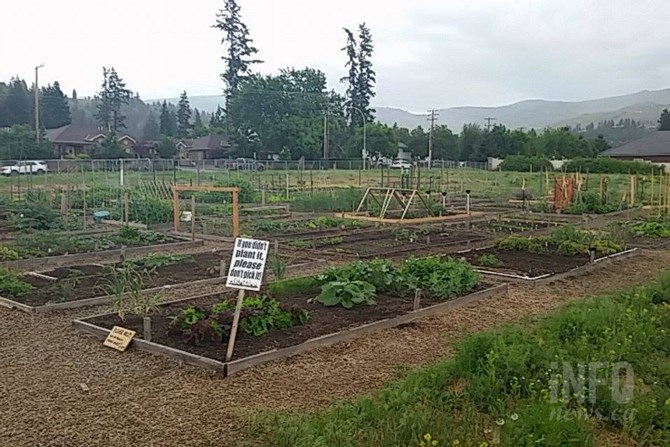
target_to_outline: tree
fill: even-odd
[[[242,156],[251,156],[260,149],[279,154],[285,147],[293,158],[305,157],[311,159],[320,157],[322,153],[324,113],[330,109],[329,123],[336,126],[342,115],[338,108],[338,96],[326,90],[326,78],[324,73],[318,70],[307,68],[302,70],[288,69],[281,70],[278,76],[253,75],[241,83],[238,92],[231,100],[228,106],[228,118],[232,127],[237,130],[231,137],[236,153]],[[212,128],[216,125],[217,112],[212,120]]]
[[[480,147],[483,139],[483,132],[481,128],[478,124],[465,124],[460,134],[459,143],[460,160],[469,160],[482,161],[482,156]]]
[[[358,48],[356,40],[353,33],[349,29],[344,28],[347,38],[347,44],[342,50],[347,52],[347,62],[344,67],[348,67],[348,75],[340,79],[340,83],[346,83],[347,87],[345,95],[346,99],[345,104],[346,108],[345,113],[347,121],[353,129],[360,115],[354,108],[360,107],[360,101],[358,97],[357,85],[359,77],[358,62]]]
[[[180,138],[185,138],[189,137],[191,132],[192,126],[190,122],[192,113],[190,106],[189,100],[186,91],[182,91],[178,105],[177,116],[177,136]]]
[[[177,121],[176,117],[174,113],[168,106],[166,101],[163,101],[159,118],[160,122],[159,130],[161,135],[166,136],[172,137],[176,135],[177,129]]]
[[[665,131],[670,130],[670,112],[668,109],[664,109],[662,112],[658,121],[659,127],[658,125],[658,130],[663,131]]]
[[[374,121],[375,110],[371,108],[371,99],[376,96],[374,89],[376,81],[376,74],[372,67],[372,62],[371,60],[374,49],[370,30],[364,23],[359,26],[359,43],[358,66],[357,93],[360,103],[360,108],[363,112],[368,123]]]
[[[160,158],[173,158],[176,154],[176,143],[174,138],[167,136],[163,136],[160,141],[158,147],[157,147]]]
[[[210,119],[210,124],[209,122],[210,129],[212,133],[219,133],[223,132],[226,126],[226,118],[224,110],[221,106],[217,106],[217,109]]]
[[[253,45],[253,41],[249,36],[249,31],[246,25],[241,21],[240,7],[235,0],[225,0],[224,9],[220,10],[216,15],[217,19],[213,27],[223,32],[222,45],[227,46],[226,53],[222,58],[225,62],[226,66],[226,70],[221,76],[226,86],[225,89],[226,103],[227,105],[230,99],[238,90],[240,83],[251,74],[251,65],[263,62],[252,58],[258,51]]]
[[[75,88],[74,90],[73,88],[72,95],[72,99],[73,101],[77,101],[78,99],[77,93]]]
[[[66,125],[72,122],[68,100],[62,91],[57,80],[53,85],[41,88],[40,97],[40,123],[47,129],[58,128]]]
[[[148,117],[143,130],[142,138],[147,141],[153,141],[157,140],[160,136],[160,126],[157,119],[155,113],[151,112]]]
[[[16,124],[23,125],[31,125],[33,122],[33,114],[32,97],[25,82],[17,76],[10,79],[9,84],[0,83],[0,127],[8,127]]]
[[[127,105],[131,97],[131,91],[126,89],[126,85],[123,80],[119,77],[116,71],[113,67],[109,69],[103,66],[103,79],[102,88],[99,94],[99,103],[97,107],[97,113],[95,116],[101,126],[114,134],[120,129],[126,128],[125,121],[125,117],[121,111],[122,106]]]
[[[196,107],[195,111],[193,127],[193,136],[197,138],[206,135],[208,131],[202,120],[200,111]]]
[[[393,128],[381,123],[371,123],[366,126],[367,151],[372,156],[380,156],[388,158],[395,158],[398,154],[398,140]],[[347,156],[353,158],[361,158],[362,139],[363,135],[362,128],[357,128],[353,137],[348,144]]]
[[[42,139],[40,143],[36,143],[35,131],[28,125],[14,125],[0,132],[0,157],[5,160],[32,159],[46,159],[54,157],[53,149],[50,143],[46,139]]]
[[[125,158],[127,154],[123,147],[119,143],[116,136],[114,132],[110,132],[106,137],[100,147],[96,150],[95,154],[95,158],[102,159],[116,159]]]

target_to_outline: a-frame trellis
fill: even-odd
[[[421,192],[416,189],[388,188],[369,187],[364,194],[355,213],[360,214],[366,207],[368,198],[374,201],[379,205],[380,210],[379,215],[371,216],[381,219],[386,219],[390,207],[393,203],[397,204],[402,211],[400,220],[404,220],[412,205],[418,206],[423,211],[425,210],[428,216],[435,216],[427,200],[425,200]]]

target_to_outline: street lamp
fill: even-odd
[[[360,113],[362,118],[363,124],[363,148],[362,152],[363,166],[363,170],[367,169],[366,168],[367,151],[366,140],[366,119],[365,115],[362,110],[356,107],[352,106],[348,108],[355,110]]]
[[[36,140],[39,145],[40,139],[39,115],[39,94],[38,75],[39,69],[45,67],[44,63],[43,63],[35,67],[35,87],[34,91],[35,103],[35,124]]]

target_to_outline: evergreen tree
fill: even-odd
[[[217,19],[213,27],[223,32],[222,44],[227,46],[226,53],[222,58],[226,64],[226,70],[221,76],[225,84],[226,103],[238,90],[240,82],[251,74],[251,65],[263,62],[252,58],[258,51],[253,45],[253,41],[249,36],[249,31],[246,25],[241,21],[240,8],[236,0],[224,0],[224,9],[220,10],[216,15]]]
[[[226,118],[223,107],[217,106],[217,110],[212,116],[209,124],[211,133],[221,133],[225,129],[226,123]]]
[[[16,124],[21,125],[32,125],[33,121],[33,112],[32,97],[25,82],[17,76],[10,79],[9,84],[2,84],[0,99],[0,127],[8,127]]]
[[[662,112],[658,121],[658,130],[662,131],[666,131],[670,130],[670,112],[668,109],[664,109]]]
[[[360,101],[358,96],[357,85],[359,77],[358,64],[358,48],[356,40],[353,33],[349,29],[344,28],[347,38],[347,45],[341,50],[346,52],[347,56],[347,62],[344,66],[348,68],[348,75],[340,79],[340,83],[347,83],[347,89],[345,95],[345,115],[350,126],[353,128],[358,120],[360,124],[360,115],[354,108],[360,107]]]
[[[177,127],[177,122],[176,117],[174,113],[168,106],[166,101],[164,101],[161,107],[160,120],[160,134],[163,136],[168,136],[172,137],[176,135]]]
[[[192,113],[190,106],[189,100],[186,91],[182,91],[178,105],[177,116],[177,136],[180,138],[186,138],[190,135],[192,126],[190,122]]]
[[[156,117],[154,113],[150,111],[150,113],[144,127],[143,132],[142,138],[147,141],[153,141],[157,140],[160,136],[160,127]]]
[[[376,74],[372,67],[372,62],[371,60],[374,49],[370,30],[364,23],[359,26],[359,43],[358,66],[358,79],[356,85],[357,95],[360,101],[360,108],[363,112],[366,118],[367,122],[373,122],[374,118],[375,110],[370,107],[372,98],[376,96],[374,89],[376,81]]]
[[[77,101],[78,99],[76,89],[73,89],[72,94],[72,99],[73,101]]]
[[[57,81],[52,85],[41,88],[40,97],[40,122],[44,128],[49,129],[62,127],[72,122],[68,100],[62,91]]]
[[[207,129],[202,120],[200,111],[196,108],[195,110],[193,128],[193,133],[194,137],[198,137],[203,136],[207,134]]]
[[[125,84],[113,67],[109,69],[103,66],[103,79],[102,88],[99,94],[99,103],[97,107],[98,111],[95,116],[101,126],[105,127],[109,132],[115,133],[120,129],[126,128],[125,121],[125,117],[121,111],[122,106],[127,105],[131,96],[131,91],[127,89]]]

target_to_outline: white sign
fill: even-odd
[[[230,288],[260,291],[267,256],[269,248],[269,242],[258,240],[241,238],[237,238],[235,244],[229,269],[227,279],[226,286]]]

